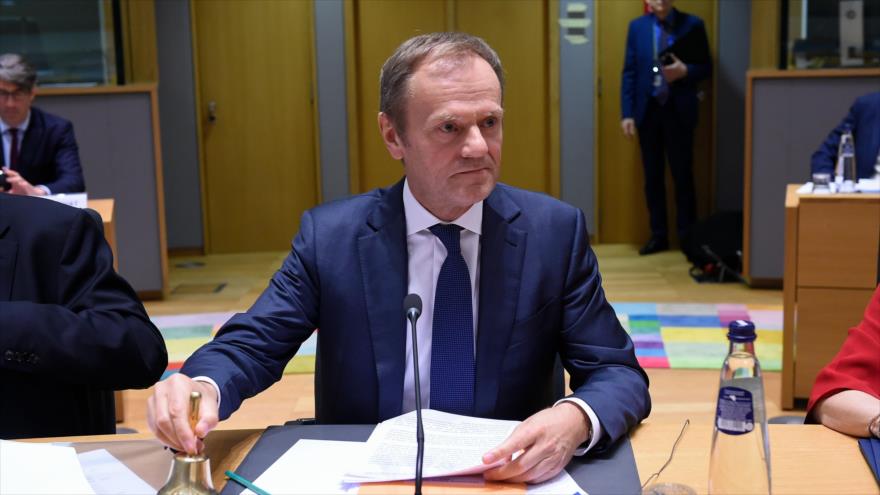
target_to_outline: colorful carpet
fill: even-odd
[[[165,340],[169,356],[169,363],[162,379],[178,372],[185,360],[201,346],[210,341],[223,324],[233,316],[232,312],[202,313],[151,317],[151,319],[161,332]],[[285,369],[284,373],[310,373],[314,372],[316,346],[317,342],[317,334],[313,333],[311,337],[303,344],[294,359],[289,362]]]
[[[782,306],[724,304],[612,303],[622,325],[630,334],[635,344],[637,358],[644,368],[701,369],[720,369],[728,348],[726,328],[730,321],[738,319],[752,320],[755,324],[759,335],[755,346],[763,370],[776,371],[781,370],[782,340]],[[163,379],[179,370],[183,363],[197,348],[211,340],[219,329],[234,313],[223,312],[152,317],[165,339],[169,354],[169,364]],[[312,373],[314,369],[317,333],[313,333],[285,369],[285,373]]]
[[[758,336],[755,345],[757,355],[763,370],[777,371],[781,370],[783,307],[776,305],[712,304],[616,303],[612,303],[619,319],[634,341],[637,359],[644,368],[701,369],[720,369],[728,349],[726,330],[730,321],[740,319],[749,320],[755,323]]]

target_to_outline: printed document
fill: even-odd
[[[429,409],[422,409],[425,439],[423,478],[480,474],[491,468],[502,464],[503,460],[491,466],[482,463],[482,455],[502,443],[520,422],[477,418],[451,414]],[[379,423],[368,440],[364,458],[349,470],[344,479],[347,483],[405,480],[414,479],[416,454],[416,411]]]

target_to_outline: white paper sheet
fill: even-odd
[[[35,494],[71,494],[82,495],[94,493],[83,473],[75,451],[72,447],[64,447],[47,444],[16,442],[0,440],[0,494],[30,495]]]
[[[124,464],[104,449],[100,449],[78,454],[79,461],[86,478],[97,495],[152,495],[157,491],[139,477]]]
[[[367,444],[363,442],[327,441],[303,439],[299,441],[268,468],[253,484],[271,494],[285,494],[346,495],[358,493],[359,483],[343,483],[345,473],[351,463],[360,463],[367,452]],[[527,495],[570,495],[575,494],[588,495],[576,483],[567,472],[562,471],[559,475],[543,483],[527,486]],[[242,494],[255,495],[252,491],[245,489]]]
[[[586,491],[582,489],[566,471],[562,470],[558,475],[553,478],[542,483],[527,485],[527,495],[588,495]]]
[[[259,477],[253,481],[254,485],[270,493],[327,495],[357,493],[358,484],[344,484],[342,479],[350,461],[359,459],[363,454],[366,444],[362,442],[334,441],[325,441],[301,439],[276,461]],[[246,488],[242,493],[250,495],[255,494]]]
[[[423,478],[479,474],[501,463],[486,466],[482,461],[482,455],[502,443],[519,423],[515,421],[505,421],[463,416],[427,409],[422,411],[425,436]],[[367,442],[367,453],[362,461],[347,472],[344,481],[349,482],[368,482],[406,480],[414,478],[416,451],[416,413],[414,411],[378,424]]]

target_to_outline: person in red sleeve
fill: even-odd
[[[819,374],[813,387],[807,410],[807,422],[819,422],[837,431],[859,437],[880,437],[880,286],[878,286],[867,307],[862,321],[850,330],[847,338],[836,356]]]

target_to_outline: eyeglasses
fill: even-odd
[[[15,91],[11,92],[0,90],[0,101],[5,101],[11,99],[18,102],[22,101],[27,98],[31,92],[20,89]]]

